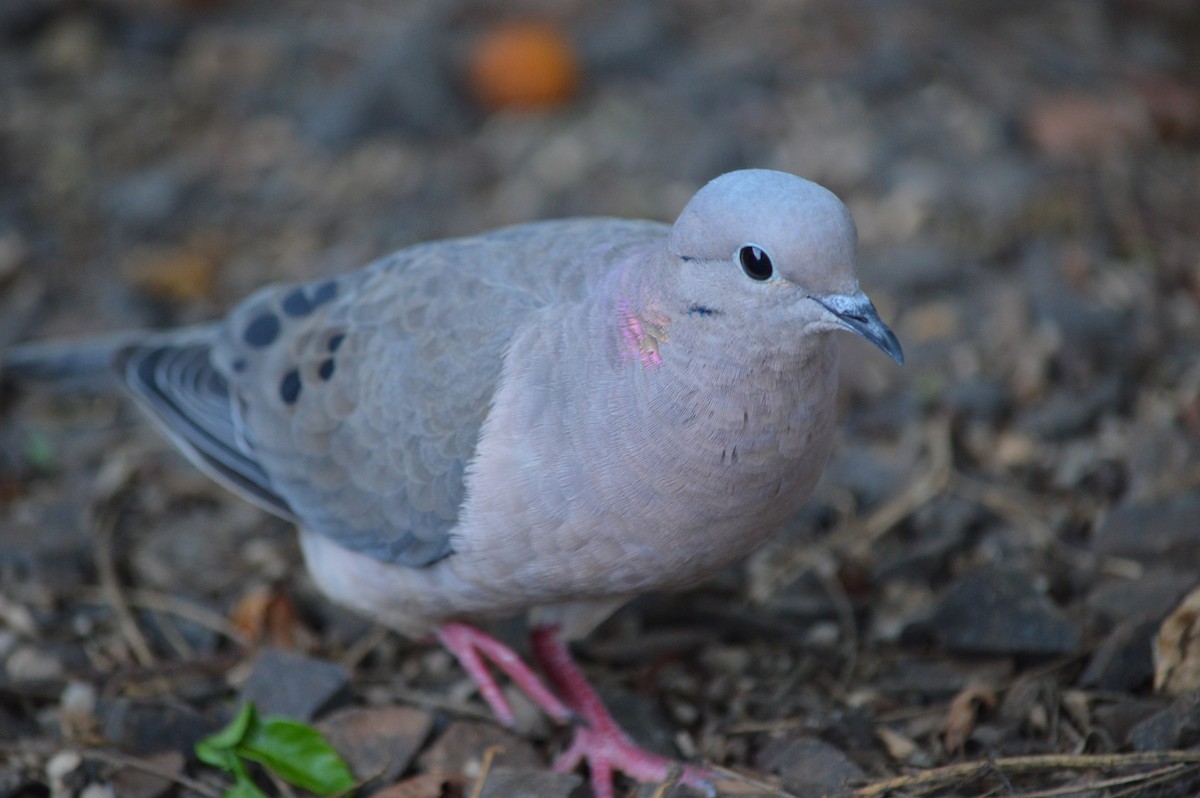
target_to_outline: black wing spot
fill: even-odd
[[[284,312],[288,315],[294,317],[302,317],[311,313],[314,307],[313,304],[306,295],[303,288],[297,287],[288,293],[283,299],[281,305]]]
[[[318,368],[318,375],[322,381],[327,381],[331,378],[335,371],[335,362],[332,358],[328,358],[321,363]]]
[[[697,304],[690,307],[687,314],[703,317],[718,315],[719,311],[713,308],[706,306]]]
[[[290,405],[294,404],[298,399],[301,392],[302,385],[299,373],[297,369],[293,368],[285,374],[281,381],[279,390],[281,398],[285,404]]]
[[[243,340],[247,345],[257,348],[262,348],[270,345],[277,339],[281,331],[282,325],[277,315],[271,312],[264,312],[256,317],[248,324],[243,333]]]
[[[329,352],[334,353],[338,351],[345,338],[345,333],[339,333],[330,337],[327,346]]]
[[[313,291],[311,297],[311,305],[315,307],[330,301],[335,298],[338,292],[338,285],[336,281],[332,280],[321,282]]]

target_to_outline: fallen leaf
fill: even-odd
[[[994,690],[986,686],[975,686],[965,688],[952,699],[943,724],[943,738],[946,750],[952,753],[960,751],[974,729],[980,709],[992,709],[996,706],[997,698]]]
[[[1156,637],[1153,650],[1155,667],[1154,687],[1157,691],[1173,697],[1200,688],[1200,586],[1191,591],[1163,621]]]
[[[242,596],[231,614],[231,623],[253,644],[267,643],[272,646],[292,650],[297,649],[297,639],[302,631],[299,617],[293,604],[286,594],[274,587],[258,587]]]

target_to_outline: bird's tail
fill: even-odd
[[[0,376],[20,380],[35,380],[84,385],[100,389],[115,388],[120,382],[112,364],[118,352],[145,339],[148,334],[144,331],[123,331],[104,335],[75,339],[40,341],[22,344],[0,351]]]

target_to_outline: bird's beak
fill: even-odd
[[[904,362],[904,355],[899,341],[890,328],[881,320],[875,307],[865,293],[860,291],[852,294],[833,294],[822,296],[809,296],[815,301],[831,312],[845,328],[858,334],[876,346],[901,366]]]

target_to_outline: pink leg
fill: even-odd
[[[477,686],[482,696],[499,720],[506,726],[513,725],[515,718],[510,706],[484,661],[489,660],[504,673],[556,722],[566,724],[575,717],[563,703],[521,659],[513,650],[494,638],[467,624],[453,622],[444,625],[436,631],[437,639],[454,655]]]
[[[612,779],[614,771],[619,771],[641,782],[663,782],[675,773],[680,773],[680,782],[715,793],[709,780],[711,776],[702,769],[691,766],[684,766],[639,747],[622,731],[574,661],[556,626],[534,629],[531,636],[534,657],[549,680],[586,724],[578,728],[572,743],[555,764],[555,769],[564,772],[572,770],[585,759],[588,763],[593,791],[597,798],[614,798]]]

